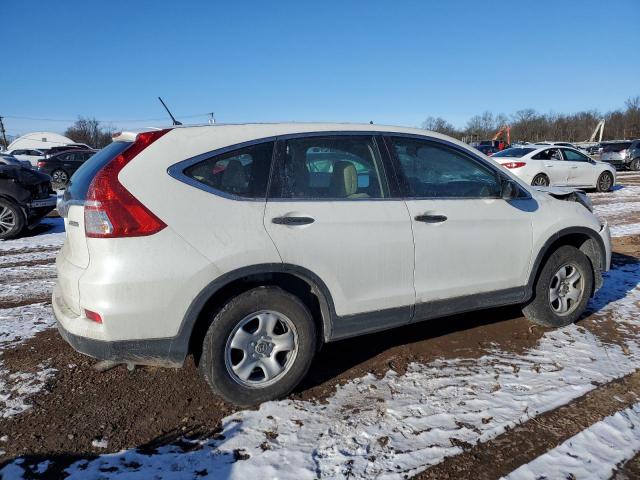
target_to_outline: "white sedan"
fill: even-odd
[[[586,188],[594,188],[600,191],[610,191],[616,183],[616,170],[607,163],[595,161],[575,148],[560,146],[553,146],[529,145],[531,146],[514,147],[495,153],[492,158],[510,171],[529,184],[535,186],[566,186]]]

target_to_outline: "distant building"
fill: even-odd
[[[29,149],[46,149],[57,146],[62,146],[74,143],[74,141],[60,134],[49,132],[33,132],[20,137],[11,142],[7,148],[7,151]]]

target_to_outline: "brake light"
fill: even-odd
[[[134,157],[158,139],[167,133],[170,129],[140,133],[130,147],[107,163],[94,177],[88,189],[84,212],[86,237],[95,238],[113,238],[146,236],[155,234],[167,226],[127,190],[118,180],[119,173]]]
[[[96,312],[95,312],[85,309],[84,311],[87,318],[97,323],[102,324],[103,322],[100,314]]]
[[[509,162],[508,163],[504,163],[501,165],[507,168],[512,169],[513,169],[522,167],[526,165],[526,162]]]
[[[38,161],[37,163],[37,167],[40,168],[44,168],[46,166],[46,162],[42,161]]]

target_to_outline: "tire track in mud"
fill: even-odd
[[[526,464],[589,427],[607,417],[636,403],[640,395],[640,370],[603,385],[579,398],[556,409],[537,416],[488,441],[471,446],[463,447],[463,453],[446,459],[441,463],[413,477],[417,480],[428,480],[446,478],[454,478],[458,480],[493,480],[508,474],[522,465]]]

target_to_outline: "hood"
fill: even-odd
[[[554,197],[570,195],[570,194],[581,190],[570,187],[566,187],[548,186],[546,187],[540,186],[533,187],[535,190],[547,193]]]
[[[577,202],[581,204],[590,211],[593,212],[593,206],[591,201],[585,193],[585,192],[579,189],[568,187],[532,187],[537,191],[545,193],[554,198],[560,200]]]

